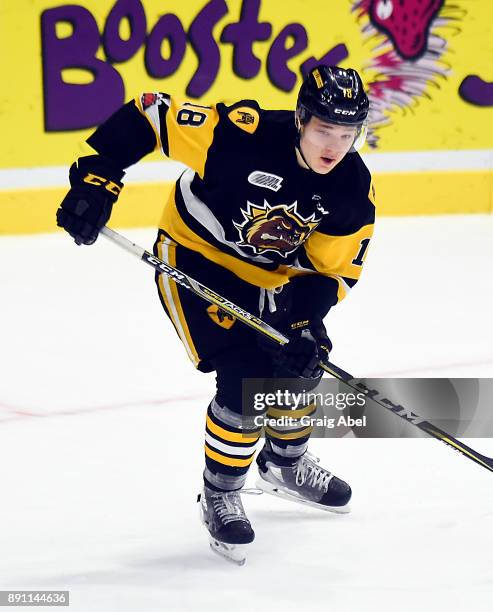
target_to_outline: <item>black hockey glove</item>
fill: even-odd
[[[291,324],[285,334],[291,339],[277,354],[275,361],[277,368],[278,376],[285,372],[297,377],[316,379],[322,377],[323,371],[318,362],[327,362],[333,345],[327,335],[325,327],[321,318],[316,319],[299,321]]]
[[[116,201],[123,186],[121,180],[125,173],[110,160],[98,155],[82,157],[71,166],[69,176],[71,187],[57,211],[57,225],[65,229],[74,239],[77,245],[85,244],[89,245],[95,242],[101,228],[106,224],[110,217],[113,205]]]

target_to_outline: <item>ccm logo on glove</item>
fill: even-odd
[[[276,375],[285,375],[281,372],[287,372],[297,377],[317,379],[321,377],[323,373],[320,363],[327,364],[332,346],[321,317],[316,316],[309,320],[302,320],[291,323],[286,331],[290,341],[280,349],[275,359],[278,370]]]
[[[93,185],[102,186],[106,187],[104,188],[117,197],[121,191],[122,187],[114,182],[100,176],[90,173],[88,173],[83,180],[84,182]]]
[[[57,212],[57,224],[70,234],[78,245],[84,244],[89,245],[95,242],[102,227],[106,224],[110,217],[113,205],[117,200],[123,186],[121,180],[125,173],[117,166],[113,160],[97,155],[93,155],[81,158],[71,166],[69,176],[71,187]]]

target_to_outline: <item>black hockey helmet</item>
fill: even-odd
[[[336,66],[318,65],[309,72],[300,89],[297,102],[296,114],[301,124],[307,123],[312,115],[324,121],[342,125],[361,126],[365,123],[369,110],[369,102],[359,75],[354,69],[346,69]]]

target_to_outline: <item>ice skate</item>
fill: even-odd
[[[267,441],[257,458],[260,477],[257,481],[257,487],[265,492],[294,502],[311,506],[326,511],[341,513],[347,513],[351,510],[348,505],[351,495],[351,489],[349,485],[318,465],[318,459],[306,451],[301,457],[294,459],[283,458],[273,453],[269,442]]]
[[[201,519],[209,533],[209,540],[211,549],[224,558],[238,565],[243,565],[246,560],[246,545],[252,542],[255,536],[254,532],[244,510],[240,495],[241,493],[260,494],[261,491],[248,489],[225,492],[219,492],[205,487],[197,498],[200,503]]]

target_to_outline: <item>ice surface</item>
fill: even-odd
[[[204,410],[214,390],[214,377],[195,372],[160,308],[151,269],[102,238],[92,247],[76,247],[66,235],[0,238],[1,343],[0,358],[0,589],[70,589],[71,610],[89,612],[185,610],[361,610],[490,610],[493,599],[493,475],[432,439],[376,440],[350,438],[314,440],[310,446],[326,466],[349,481],[353,488],[352,515],[329,515],[265,495],[244,500],[257,536],[243,568],[230,565],[210,553],[195,501],[201,478]],[[358,376],[493,377],[493,328],[491,324],[493,297],[492,216],[381,219],[362,279],[350,297],[328,315],[326,323],[334,343],[333,361]],[[149,249],[155,232],[140,230],[123,233]],[[492,457],[493,440],[470,440],[472,446]]]

